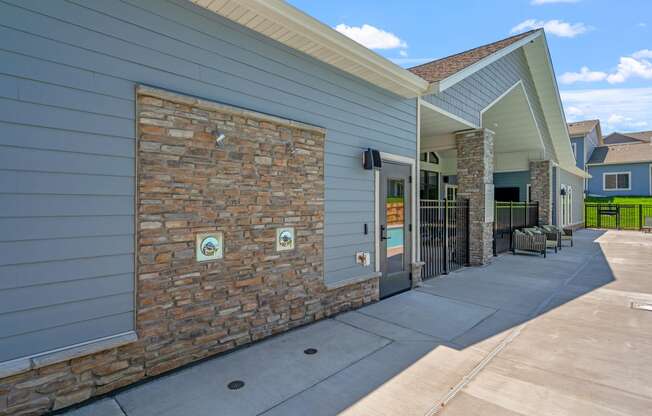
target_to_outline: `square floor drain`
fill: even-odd
[[[632,309],[643,310],[652,312],[652,303],[642,303],[634,301],[632,301],[631,304],[630,303]]]

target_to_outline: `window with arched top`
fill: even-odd
[[[420,161],[435,164],[439,164],[439,156],[434,152],[422,152],[420,156]]]

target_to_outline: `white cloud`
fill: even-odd
[[[533,5],[542,5],[546,4],[563,3],[576,3],[580,1],[581,0],[532,0],[531,3]]]
[[[591,71],[588,67],[584,66],[577,72],[567,72],[563,74],[559,77],[559,81],[563,84],[572,84],[576,82],[590,82],[603,81],[608,77],[608,73],[597,71]]]
[[[547,21],[532,19],[528,19],[511,28],[511,33],[517,33],[533,29],[543,28],[549,34],[561,37],[567,37],[572,38],[590,30],[591,28],[580,22],[576,23],[570,23],[555,19]]]
[[[610,88],[606,89],[593,89],[561,91],[561,95],[568,121],[576,121],[584,119],[600,119],[606,133],[619,130],[623,131],[640,129],[652,125],[652,88]]]
[[[566,114],[570,117],[576,118],[575,117],[583,116],[584,112],[578,107],[572,106],[568,106],[565,110]]]
[[[652,79],[652,63],[645,59],[637,59],[633,57],[621,57],[616,71],[607,77],[607,81],[612,84],[621,83],[625,82],[628,78],[635,77],[639,77],[645,79]],[[644,51],[650,52],[648,49]]]
[[[394,34],[364,23],[362,26],[350,26],[343,24],[338,24],[334,29],[357,42],[370,49],[384,49],[407,48],[407,43]]]
[[[405,50],[400,50],[399,53],[400,56],[403,57],[407,57],[408,55],[407,51]]]
[[[643,49],[633,53],[632,56],[633,57],[637,59],[652,58],[652,50],[647,49]]]
[[[607,123],[610,124],[618,124],[623,122],[627,120],[627,118],[619,114],[611,114],[607,120]]]
[[[625,82],[630,78],[635,78],[652,79],[652,63],[649,58],[652,58],[652,50],[648,49],[643,49],[633,53],[631,56],[621,57],[617,66],[613,72],[609,73],[601,71],[593,71],[584,65],[579,72],[566,72],[559,77],[559,82],[563,84],[572,84],[578,82],[595,82],[606,81],[611,84],[617,84]]]

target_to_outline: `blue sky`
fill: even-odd
[[[502,0],[498,1],[460,0],[393,0],[289,0],[290,3],[332,27],[336,28],[372,48],[377,52],[403,66],[410,66],[455,53],[507,37],[515,33],[544,25],[568,120],[572,121],[591,118],[600,118],[604,132],[652,130],[652,0]]]

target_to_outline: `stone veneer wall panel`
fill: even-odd
[[[493,210],[493,195],[486,195],[486,185],[493,185],[494,163],[494,140],[493,133],[485,129],[466,131],[456,134],[457,160],[457,174],[458,198],[469,198],[469,243],[470,261],[471,265],[481,265],[489,262],[493,254],[492,246],[493,242],[493,222],[486,222],[485,203],[488,197],[492,199],[491,206]]]
[[[75,358],[0,379],[0,415],[21,414],[39,414],[65,407],[184,365],[377,300],[379,296],[378,277],[359,279],[331,288],[324,285],[323,225],[324,221],[324,130],[315,127],[145,87],[139,87],[138,100],[139,137],[138,158],[138,216],[136,322],[138,340],[130,344]],[[195,261],[195,233],[220,230],[225,234],[224,259],[213,262],[199,263]],[[295,228],[296,246],[293,251],[275,252],[276,227],[291,226]],[[225,133],[224,147],[216,145],[214,131]]]
[[[552,163],[548,160],[542,160],[540,161],[530,161],[530,172],[531,200],[539,202],[539,224],[552,224],[552,190],[553,186],[552,175]]]

